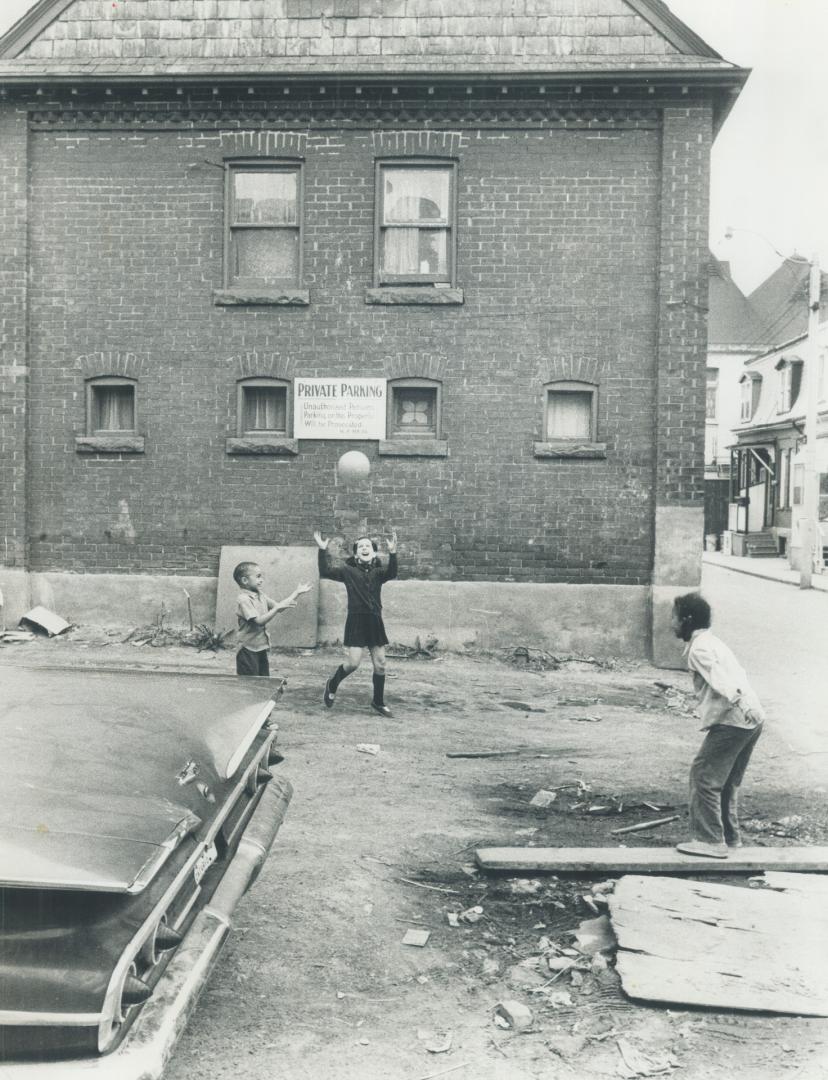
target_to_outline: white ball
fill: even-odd
[[[367,477],[370,473],[370,462],[366,455],[359,451],[350,451],[343,454],[339,459],[337,465],[337,475],[344,482],[355,481]]]

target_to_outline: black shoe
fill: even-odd
[[[388,718],[393,718],[393,714],[389,707],[383,704],[378,704],[372,701],[371,706],[373,710],[382,716]]]
[[[331,708],[335,701],[335,691],[331,691],[331,678],[326,681],[323,697],[323,702],[327,708]]]

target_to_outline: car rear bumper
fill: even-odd
[[[99,1057],[61,1061],[27,1062],[0,1065],[0,1080],[158,1080],[183,1030],[230,931],[236,906],[246,891],[255,882],[282,823],[293,791],[288,781],[274,778],[267,786],[239,842],[234,856],[207,905],[200,911],[140,1014],[122,1043],[112,1053]]]

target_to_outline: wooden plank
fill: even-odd
[[[747,847],[734,850],[727,859],[706,859],[680,853],[673,848],[612,848],[488,847],[476,849],[475,856],[477,864],[483,870],[509,871],[514,874],[530,874],[539,872],[658,873],[683,874],[708,873],[759,873],[766,870],[804,871],[828,873],[828,847],[795,847],[781,848]]]
[[[628,876],[621,879],[609,899],[612,924],[619,946],[616,963],[625,992],[634,998],[692,1005],[813,1016],[828,1016],[828,974],[820,945],[828,934],[828,916],[824,910],[824,896],[794,889],[784,892],[650,876]]]

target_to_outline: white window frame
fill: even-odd
[[[542,429],[544,441],[551,444],[560,443],[596,443],[598,436],[597,420],[598,398],[598,388],[597,384],[576,380],[554,380],[544,385]],[[590,394],[590,415],[589,434],[584,437],[560,436],[549,430],[551,400],[553,395],[570,393]]]
[[[440,440],[442,428],[442,383],[438,380],[415,377],[407,377],[391,380],[388,384],[387,425],[387,438],[391,440],[417,438],[431,440]],[[434,407],[435,427],[425,431],[409,430],[396,424],[396,406],[397,392],[406,389],[424,389],[433,390],[435,399]]]
[[[374,286],[429,286],[452,287],[456,284],[457,181],[457,164],[455,160],[436,158],[384,158],[376,161],[375,190]],[[396,169],[449,171],[449,197],[447,221],[421,222],[414,224],[399,223],[385,224],[384,219],[384,178],[387,172]],[[395,228],[414,228],[421,230],[447,231],[446,250],[447,269],[445,274],[395,274],[384,271],[382,263],[385,231]]]
[[[226,159],[225,164],[224,249],[223,276],[225,289],[261,289],[276,286],[298,287],[303,279],[304,215],[304,190],[303,161],[294,159]],[[243,172],[266,173],[295,173],[297,178],[296,224],[234,222],[235,191],[235,176]],[[266,282],[233,276],[234,233],[247,230],[287,230],[297,235],[297,261],[295,277],[275,279]]]

